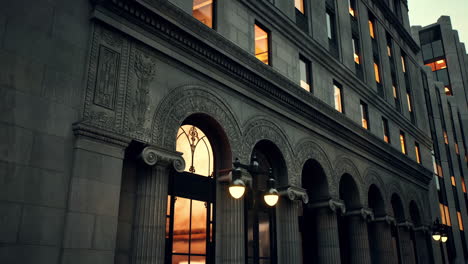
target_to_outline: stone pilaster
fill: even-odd
[[[345,211],[345,206],[343,201],[331,199],[331,200],[323,202],[311,204],[308,208],[313,208],[316,216],[316,228],[317,244],[318,248],[317,253],[317,263],[324,264],[328,264],[341,263],[340,254],[340,248],[338,226],[337,212],[343,214]]]
[[[401,255],[403,263],[416,263],[413,244],[411,239],[411,235],[410,230],[412,228],[412,224],[408,222],[403,222],[405,223],[399,223],[398,226],[399,236],[401,251]]]
[[[282,188],[278,188],[279,193],[282,197],[279,202],[277,208],[278,223],[277,227],[278,231],[278,255],[279,263],[286,263],[297,264],[301,263],[301,235],[299,231],[298,218],[298,213],[299,203],[302,202],[307,205],[308,201],[308,196],[305,190],[299,187],[287,186]]]
[[[433,263],[433,260],[430,253],[429,247],[429,243],[428,239],[433,239],[431,238],[430,237],[430,229],[424,226],[422,226],[414,229],[416,244],[417,251],[418,255],[418,263]]]
[[[142,152],[140,156],[147,166],[142,165],[138,171],[137,180],[137,192],[133,233],[132,258],[132,264],[151,264],[164,263],[165,233],[165,219],[167,207],[168,183],[168,178],[171,164],[176,171],[183,171],[186,164],[179,153],[167,151],[153,147],[146,147]]]
[[[393,264],[398,262],[397,256],[393,246],[393,241],[391,233],[391,227],[395,220],[389,216],[375,218],[369,225],[369,240],[371,251],[371,255],[372,263]]]
[[[348,212],[346,215],[346,220],[348,225],[350,244],[349,242],[350,250],[350,263],[369,264],[371,263],[370,250],[368,235],[367,222],[368,220],[372,220],[373,216],[372,211],[363,208],[358,210]]]

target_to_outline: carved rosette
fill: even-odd
[[[149,166],[153,166],[157,164],[163,166],[168,166],[172,165],[174,169],[178,172],[183,172],[185,168],[185,161],[182,157],[182,153],[170,151],[159,148],[153,146],[149,146],[144,148],[140,155],[141,159]]]
[[[361,208],[361,209],[350,211],[346,213],[346,216],[361,216],[364,221],[370,222],[374,221],[374,215],[372,209],[366,208]]]
[[[308,204],[308,208],[324,208],[328,207],[332,212],[344,215],[346,212],[346,207],[344,203],[344,201],[336,199],[328,199],[330,200],[326,200],[312,203],[313,204]]]
[[[293,186],[287,186],[279,188],[278,189],[278,193],[279,191],[280,196],[284,196],[288,198],[289,200],[294,201],[301,201],[305,204],[309,203],[309,198],[307,193],[305,189]]]

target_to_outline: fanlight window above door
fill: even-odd
[[[186,163],[185,171],[202,176],[213,177],[213,154],[210,142],[202,130],[195,126],[191,125],[184,125],[179,128],[177,135],[176,146],[176,150],[183,153],[183,157]]]

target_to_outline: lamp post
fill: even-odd
[[[246,169],[253,177],[261,173],[268,173],[269,177],[267,181],[267,190],[263,196],[265,203],[270,206],[275,206],[279,199],[279,194],[275,187],[275,181],[272,177],[272,171],[270,167],[269,172],[261,171],[257,160],[255,154],[248,165],[240,163],[239,159],[237,157],[233,163],[232,176],[232,180],[229,186],[229,192],[234,199],[239,199],[245,194],[246,185],[241,178],[242,174],[241,168]]]
[[[432,238],[436,241],[441,241],[442,243],[446,243],[448,239],[448,234],[445,226],[440,223],[439,218],[438,218],[434,221],[432,229]]]

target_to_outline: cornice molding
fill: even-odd
[[[378,157],[403,171],[407,180],[419,184],[425,189],[432,178],[432,172],[421,166],[361,127],[349,118],[335,111],[332,107],[306,92],[293,82],[278,73],[270,67],[265,65],[250,54],[209,28],[199,23],[193,23],[192,18],[166,1],[158,0],[103,0],[96,8],[97,12],[107,15],[119,16],[128,19],[130,23],[138,25],[146,32],[151,33],[151,37],[167,41],[173,48],[181,50],[193,55],[199,60],[214,67],[249,87],[254,87],[251,91],[275,101],[275,104],[283,106],[300,115],[322,126],[326,130],[330,131],[371,154],[373,156]],[[431,140],[418,129],[409,122],[402,121],[400,127],[415,137],[419,143],[431,147]],[[376,102],[376,95],[372,96],[367,90],[367,98]],[[345,68],[341,64],[337,63],[337,68]],[[382,156],[382,151],[391,154]],[[396,115],[395,111],[391,110],[388,112]],[[342,72],[346,77],[350,73]]]
[[[111,144],[122,148],[126,148],[130,144],[131,140],[130,138],[100,128],[83,123],[76,123],[72,125],[72,129],[76,137],[77,136],[81,136],[93,139],[99,141]]]

